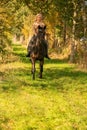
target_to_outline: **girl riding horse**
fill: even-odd
[[[42,27],[42,28],[46,26],[43,21],[43,17],[41,13],[40,13],[36,15],[36,19],[33,25],[34,34],[29,42],[27,49],[28,55],[27,53],[27,57],[30,57],[31,49],[32,44],[36,44],[35,43],[37,39],[38,27],[38,26]],[[47,42],[44,38],[44,42],[43,42],[45,49],[46,52],[45,57],[49,59],[50,59],[48,55],[48,47]]]

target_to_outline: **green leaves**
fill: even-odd
[[[0,29],[1,33],[0,40],[0,56],[3,56],[4,55],[7,50],[8,52],[8,46],[9,46],[11,42],[12,34],[17,33],[21,34],[19,33],[21,33],[21,29],[23,25],[24,20],[23,17],[23,16],[25,12],[23,9],[24,5],[23,3],[21,4],[15,0],[8,0],[10,1],[6,0],[6,1],[4,0],[2,1],[0,1]]]

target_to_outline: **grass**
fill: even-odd
[[[20,45],[13,45],[14,59],[11,60],[6,63],[0,65],[0,130],[87,130],[87,72],[77,71],[75,65],[68,64],[66,61],[56,60],[58,59],[46,60],[45,58],[44,70],[43,75],[43,79],[39,79],[38,76],[39,70],[39,66],[37,62],[36,66],[37,70],[36,75],[36,80],[34,81],[32,80],[31,71],[31,64],[28,58],[25,57],[26,53],[26,50]]]

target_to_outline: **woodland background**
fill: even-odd
[[[87,68],[87,7],[87,3],[83,0],[45,0],[41,1],[37,0],[1,0],[0,3],[0,29],[1,33],[0,40],[0,51],[1,59],[2,61],[6,59],[5,55],[6,56],[10,55],[11,51],[11,41],[16,42],[18,41],[23,44],[27,45],[29,41],[29,39],[32,35],[32,25],[35,19],[35,15],[40,12],[43,14],[45,23],[46,23],[47,27],[47,38],[49,45],[49,53],[56,58],[58,56],[57,55],[62,58],[66,58],[72,63],[76,63],[85,68]]]
[[[84,0],[0,0],[0,130],[87,130],[87,6]],[[44,22],[46,23],[47,27],[46,31],[49,49],[49,55],[51,59],[44,59],[44,66],[43,77],[42,79],[38,78],[39,69],[38,60],[36,64],[36,79],[32,81],[31,68],[31,64],[30,59],[26,57],[27,51],[27,46],[30,39],[33,33],[32,29],[32,25],[35,19],[35,15],[40,12],[44,15]]]

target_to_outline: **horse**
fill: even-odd
[[[31,44],[31,45],[30,60],[32,64],[32,70],[31,71],[33,80],[35,80],[35,70],[36,72],[35,64],[38,59],[39,61],[40,69],[39,78],[42,78],[42,74],[43,70],[44,59],[46,52],[44,44],[45,36],[45,32],[46,26],[43,27],[39,26],[38,26],[38,32],[35,39],[34,38],[34,43]]]

